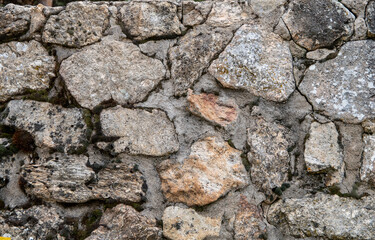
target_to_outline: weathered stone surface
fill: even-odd
[[[371,134],[375,133],[375,120],[367,120],[362,122],[362,126],[363,128],[365,133],[367,133]]]
[[[193,26],[201,24],[206,20],[212,8],[213,2],[205,2],[207,1],[200,2],[192,1],[188,0],[190,1],[184,1],[182,2],[183,6],[183,24],[186,26]]]
[[[266,16],[283,6],[286,2],[286,0],[251,0],[251,6],[253,10],[257,15],[262,17]]]
[[[302,238],[309,237],[322,237],[330,239],[375,239],[375,233],[373,230],[375,227],[375,199],[372,197],[365,197],[360,200],[349,198],[341,198],[336,195],[318,194],[314,196],[307,196],[301,199],[284,199],[272,205],[268,213],[268,221],[272,224],[278,226],[280,230],[287,234]]]
[[[360,174],[361,181],[366,181],[375,186],[375,135],[364,134],[363,138],[364,144],[363,156],[363,160],[361,169]]]
[[[74,2],[68,4],[65,10],[56,15],[51,15],[45,26],[42,37],[44,42],[49,43],[53,43],[73,47],[80,47],[97,42],[101,39],[103,31],[104,31],[108,24],[109,11],[107,5],[98,5],[87,2]]]
[[[54,57],[48,55],[48,51],[39,43],[33,40],[29,42],[11,42],[3,44],[0,44],[0,101],[5,101],[12,97],[11,96],[24,93],[27,89],[38,90],[48,89],[49,85],[50,79],[55,76],[54,72],[55,68],[55,64]]]
[[[176,46],[170,49],[169,54],[169,58],[171,62],[171,75],[174,83],[175,95],[183,95],[191,85],[201,76],[204,69],[208,67],[213,58],[228,44],[232,36],[232,32],[231,31],[219,28],[213,28],[205,26],[199,26],[192,29],[178,41]]]
[[[375,1],[370,1],[366,9],[366,19],[368,30],[368,35],[371,37],[375,37]]]
[[[268,122],[261,117],[258,117],[248,129],[248,136],[247,140],[250,147],[250,150],[248,154],[248,159],[251,165],[250,173],[252,182],[254,184],[262,191],[268,194],[272,193],[272,189],[280,186],[287,181],[290,161],[290,157],[288,151],[288,149],[292,144],[288,138],[289,130],[280,124]]]
[[[368,28],[367,27],[366,20],[362,17],[357,17],[354,24],[354,33],[351,39],[352,41],[357,40],[362,40],[366,39],[367,35]]]
[[[115,207],[111,209],[107,209],[100,221],[100,227],[93,231],[89,237],[85,240],[100,240],[104,239],[119,240],[130,240],[141,239],[156,240],[161,239],[161,230],[156,225],[156,221],[152,219],[144,217],[139,213],[132,207],[120,204]]]
[[[340,2],[343,4],[355,14],[357,15],[355,16],[363,16],[363,15],[365,11],[366,6],[369,1],[370,0],[341,0]]]
[[[264,29],[259,25],[243,25],[236,33],[232,41],[220,55],[218,59],[213,62],[209,68],[209,72],[225,87],[236,89],[245,89],[256,95],[272,101],[285,101],[295,89],[293,76],[292,57],[289,50],[288,44],[277,35]]]
[[[356,41],[346,43],[341,49],[337,57],[323,63],[317,63],[309,67],[302,82],[299,86],[300,91],[307,97],[312,104],[315,111],[319,111],[333,119],[339,119],[345,122],[356,123],[375,117],[375,101],[373,97],[375,90],[375,56],[374,52],[375,46],[375,42],[370,40],[365,41]]]
[[[136,40],[144,40],[149,38],[162,37],[170,37],[182,34],[181,33],[181,27],[182,25],[179,20],[177,12],[177,5],[171,2],[166,1],[146,2],[136,2],[134,1],[124,5],[120,10],[119,19],[125,33]]]
[[[322,60],[326,59],[326,58],[334,56],[334,55],[336,52],[335,50],[327,49],[318,49],[313,51],[307,52],[306,57],[310,59],[319,61]]]
[[[193,94],[192,90],[189,89],[188,96],[189,105],[189,109],[192,113],[209,121],[213,123],[224,127],[233,122],[237,119],[240,110],[234,99],[225,98],[219,97],[213,94],[208,94],[204,93],[198,94]]]
[[[4,7],[0,9],[0,40],[4,40],[8,38],[11,38],[19,36],[27,32],[30,22],[30,8],[12,4],[9,4]]]
[[[102,102],[113,99],[120,104],[135,103],[143,100],[152,89],[164,78],[166,71],[161,61],[146,56],[141,53],[138,47],[129,41],[119,41],[109,38],[99,43],[86,48],[82,51],[74,54],[70,57],[62,62],[60,70],[61,75],[65,81],[66,85],[70,92],[75,98],[81,106],[92,109]]]
[[[208,137],[194,143],[191,148],[191,152],[189,156],[182,164],[174,163],[170,160],[163,161],[159,167],[159,173],[162,183],[162,190],[166,198],[172,202],[182,202],[190,206],[196,205],[201,206],[208,204],[215,201],[220,197],[224,195],[231,190],[240,188],[245,186],[249,181],[248,175],[244,167],[240,156],[241,152],[231,147],[222,139],[218,137]]]
[[[204,217],[195,212],[193,209],[186,209],[178,207],[171,206],[166,208],[163,215],[163,235],[169,239],[174,240],[188,240],[192,239],[197,240],[202,240],[208,237],[218,237],[220,232],[221,222],[221,218],[214,218]]]
[[[217,27],[227,27],[240,24],[243,21],[249,18],[249,14],[242,9],[240,4],[236,1],[224,1],[220,2],[216,0],[213,4],[212,9],[206,21],[206,24]]]
[[[179,145],[173,123],[169,120],[164,112],[160,110],[154,109],[150,111],[139,109],[129,109],[118,106],[117,107],[106,109],[100,115],[102,130],[105,136],[121,137],[113,143],[115,153],[128,152],[135,155],[139,154],[153,156],[163,156],[178,151]]]
[[[35,144],[40,147],[44,146],[61,151],[70,152],[74,152],[85,147],[87,143],[87,136],[89,132],[82,115],[82,110],[75,108],[63,108],[60,106],[44,102],[40,102],[29,100],[13,100],[8,103],[7,107],[2,114],[3,118],[0,123],[6,125],[14,126],[20,129],[27,131],[32,134],[35,139]]]
[[[291,33],[293,40],[301,46],[311,51],[323,47],[330,47],[337,39],[344,39],[352,35],[353,31],[353,25],[355,17],[352,13],[336,0],[317,0],[313,1],[307,0],[295,0],[297,1],[292,1],[288,11],[283,15],[283,19]]]

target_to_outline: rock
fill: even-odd
[[[333,57],[335,55],[336,51],[333,49],[334,50],[328,49],[324,49],[318,49],[313,51],[307,52],[306,57],[306,58],[318,61],[327,59],[329,57]]]
[[[256,96],[260,96],[268,100],[280,102],[285,101],[295,89],[293,74],[292,58],[287,43],[282,41],[280,37],[275,34],[264,29],[259,25],[243,25],[236,33],[232,41],[220,55],[218,59],[214,61],[209,68],[209,71],[224,87],[236,89],[246,89]]]
[[[375,101],[373,97],[375,90],[375,82],[374,78],[375,70],[375,56],[372,52],[375,47],[375,41],[368,40],[366,41],[356,41],[346,43],[341,49],[337,57],[331,60],[325,62],[312,65],[306,70],[304,79],[299,86],[301,93],[306,96],[316,111],[328,116],[333,119],[338,119],[348,123],[359,123],[367,119],[374,118],[375,114],[373,110],[375,107]]]
[[[366,23],[365,19],[361,17],[359,17],[355,20],[354,27],[354,34],[351,40],[365,40],[366,38],[368,29]]]
[[[24,93],[28,90],[41,90],[48,89],[50,81],[55,75],[54,71],[55,69],[55,64],[54,57],[48,55],[48,51],[39,43],[33,40],[29,42],[12,42],[0,44],[0,102],[10,99],[12,96]]]
[[[182,25],[179,20],[178,15],[178,8],[176,4],[168,1],[148,2],[137,2],[133,1],[123,5],[120,9],[119,20],[125,34],[136,40],[143,40],[151,38],[173,37],[181,34],[181,29]]]
[[[361,168],[361,159],[362,157],[364,144],[363,143],[363,130],[360,125],[344,124],[340,122],[335,123],[339,126],[340,139],[339,139],[343,147],[343,151],[344,161],[346,164],[346,169],[356,171]]]
[[[365,132],[365,133],[369,133],[370,134],[375,133],[375,120],[367,120],[362,122],[362,126]]]
[[[30,8],[30,23],[28,31],[26,34],[20,37],[20,40],[30,39],[33,38],[39,41],[40,41],[41,37],[41,36],[38,32],[43,28],[46,21],[46,17],[43,13],[44,6],[40,4],[37,5],[37,6]]]
[[[258,16],[263,17],[267,16],[276,10],[281,8],[287,1],[285,0],[251,0],[251,6],[253,10]]]
[[[70,92],[82,107],[92,109],[99,104],[112,99],[121,104],[135,103],[143,100],[152,89],[164,78],[166,71],[161,61],[146,56],[141,53],[138,47],[129,41],[119,41],[109,38],[97,44],[87,47],[82,51],[74,54],[70,57],[62,62],[60,72]]]
[[[218,237],[220,232],[221,222],[221,218],[214,218],[204,217],[200,215],[192,209],[186,209],[178,207],[170,206],[165,209],[162,220],[163,220],[163,235],[169,239],[174,240],[188,240],[192,239],[197,240],[202,240],[208,237]]]
[[[7,107],[2,114],[2,119],[0,123],[8,126],[12,126],[30,132],[35,139],[35,144],[40,147],[45,146],[59,151],[72,152],[80,151],[86,147],[87,143],[87,138],[90,132],[86,125],[82,115],[83,114],[82,110],[75,108],[63,108],[60,106],[44,102],[40,102],[29,100],[13,100],[8,103]]]
[[[237,119],[240,110],[234,99],[225,98],[219,97],[213,94],[208,94],[204,93],[198,94],[193,94],[193,91],[189,89],[188,95],[189,107],[189,111],[198,116],[203,118],[212,123],[224,127],[233,122]]]
[[[364,181],[369,183],[375,186],[375,135],[364,134],[363,137],[364,146],[363,155],[363,159],[362,166],[360,172],[360,177],[361,181]]]
[[[318,0],[314,1],[306,0],[296,0],[291,3],[287,12],[283,15],[283,19],[291,34],[293,39],[296,43],[310,51],[324,47],[331,47],[338,39],[346,39],[352,35],[353,31],[353,25],[355,17],[352,13],[336,0]]]
[[[304,58],[307,52],[306,50],[298,45],[293,41],[293,40],[289,42],[289,48],[292,55],[293,56],[300,58]]]
[[[150,111],[139,109],[129,109],[118,106],[116,107],[103,110],[100,116],[102,130],[105,136],[118,137],[120,138],[113,143],[115,153],[128,152],[134,155],[141,154],[151,156],[164,156],[178,151],[179,145],[173,123],[168,118],[164,112],[160,110],[154,109]]]
[[[6,40],[6,39],[18,37],[28,31],[30,22],[30,9],[31,8],[12,4],[8,4],[4,7],[0,8],[0,20],[1,18],[0,27],[0,41]]]
[[[290,41],[291,39],[291,37],[289,31],[287,27],[281,17],[278,22],[274,29],[274,33],[278,34],[283,40]]]
[[[162,61],[166,60],[168,53],[169,49],[176,43],[176,40],[159,40],[155,41],[148,41],[145,43],[139,45],[140,50],[145,54],[150,57],[154,57]]]
[[[365,11],[366,6],[368,2],[368,0],[341,0],[341,3],[345,5],[348,8],[357,16],[363,16],[363,15]]]
[[[213,2],[204,2],[206,1],[201,2],[191,1],[184,1],[182,2],[183,6],[183,24],[186,26],[193,26],[201,24],[206,20],[212,8]]]
[[[202,206],[213,202],[230,191],[236,189],[246,186],[249,182],[249,178],[241,159],[241,152],[231,147],[219,137],[207,137],[196,142],[192,145],[190,156],[181,163],[175,163],[170,160],[163,161],[159,167],[159,173],[162,184],[161,188],[168,201],[175,202],[181,202],[191,206],[195,205]]]
[[[216,27],[226,27],[239,25],[242,22],[250,17],[249,14],[242,9],[240,4],[236,1],[224,1],[220,2],[218,1],[214,1],[212,8],[207,19],[205,23],[208,25]]]
[[[371,239],[375,238],[375,232],[373,231],[375,224],[373,220],[375,217],[375,201],[374,197],[364,197],[360,200],[349,198],[341,198],[336,195],[328,195],[319,193],[314,196],[306,196],[301,199],[294,198],[281,200],[271,206],[268,213],[268,221],[272,224],[278,226],[281,231],[285,234],[303,238],[308,237],[320,237],[330,239]]]
[[[232,36],[232,32],[228,30],[219,28],[214,28],[203,26],[199,26],[192,29],[185,35],[179,39],[176,46],[170,49],[169,53],[169,57],[171,64],[171,77],[174,83],[175,94],[180,95],[185,94],[188,88],[201,76],[204,69],[208,68],[210,63],[216,55],[220,53],[229,42]]]
[[[375,36],[375,1],[370,1],[368,5],[367,4],[366,13],[366,19],[368,30],[368,36],[374,38]]]
[[[161,239],[161,231],[156,225],[156,221],[147,217],[143,216],[130,206],[127,206],[123,204],[120,204],[115,207],[106,210],[100,221],[100,227],[94,230],[91,234],[86,240],[100,240],[104,239],[121,240],[146,239],[155,240]]]
[[[74,2],[68,4],[65,10],[56,15],[50,16],[45,26],[42,37],[44,42],[57,44],[72,47],[82,47],[97,42],[101,39],[103,32],[108,25],[109,12],[107,5],[98,5],[93,3],[83,2]]]

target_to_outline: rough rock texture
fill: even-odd
[[[0,41],[10,38],[16,37],[26,33],[29,28],[30,20],[30,9],[28,8],[12,4],[9,4],[3,8],[0,8]]]
[[[213,3],[204,1],[205,2],[187,1],[183,1],[183,24],[186,26],[193,26],[201,24],[206,20],[212,8]]]
[[[334,56],[334,55],[336,52],[335,50],[325,49],[317,49],[317,50],[309,52],[306,55],[306,57],[310,59],[319,61],[322,60],[326,59],[326,58]]]
[[[317,63],[309,67],[302,82],[299,86],[300,91],[307,97],[312,104],[315,111],[319,111],[333,119],[339,119],[346,122],[357,123],[375,117],[375,113],[373,110],[375,107],[375,102],[373,96],[375,92],[375,56],[373,52],[375,47],[375,42],[370,40],[347,42],[341,49],[337,57],[331,60],[321,63]]]
[[[39,42],[33,41],[28,42],[11,42],[3,44],[0,44],[0,101],[6,101],[14,95],[23,94],[27,89],[38,90],[48,89],[49,85],[50,79],[54,77],[55,64],[54,57],[49,56],[48,52]]]
[[[371,135],[365,134],[363,137],[364,144],[363,159],[362,166],[360,172],[360,177],[362,181],[366,181],[375,186],[375,135]]]
[[[366,9],[366,21],[368,29],[368,35],[371,37],[375,37],[375,1],[370,1]]]
[[[243,10],[240,4],[236,1],[214,1],[212,8],[208,17],[205,23],[211,26],[220,27],[229,27],[236,26],[242,22],[250,17],[248,13],[244,11]]]
[[[163,156],[178,151],[179,146],[173,123],[169,120],[164,112],[160,110],[154,109],[150,111],[139,109],[129,109],[118,106],[103,111],[100,116],[102,126],[102,130],[105,136],[121,137],[113,143],[115,153],[128,152],[135,155],[139,154],[153,156]]]
[[[75,98],[81,106],[92,109],[97,105],[101,103],[112,99],[120,104],[135,103],[143,100],[147,95],[164,77],[166,72],[164,66],[159,60],[148,57],[142,54],[137,46],[129,41],[119,41],[109,38],[99,43],[86,48],[82,51],[74,54],[70,57],[62,62],[60,72],[70,92]]]
[[[314,50],[318,48],[331,46],[336,41],[340,39],[345,39],[353,34],[353,25],[355,17],[352,13],[336,0],[317,0],[313,1],[307,0],[297,0],[290,3],[289,10],[283,15],[283,19],[289,30],[294,41],[301,46],[309,50]]]
[[[146,217],[137,212],[133,207],[127,206],[123,204],[120,204],[115,207],[111,209],[107,209],[100,221],[100,227],[93,231],[89,237],[85,240],[100,240],[104,239],[119,240],[130,240],[141,239],[156,240],[161,239],[161,231],[156,225],[156,221],[152,219]]]
[[[373,220],[375,217],[374,197],[365,197],[360,200],[356,200],[351,198],[341,198],[335,195],[318,194],[314,196],[307,196],[301,199],[288,199],[282,200],[271,206],[268,215],[268,221],[272,224],[279,226],[284,233],[303,238],[308,237],[325,237],[329,239],[371,239],[375,238],[375,232],[373,231],[375,224]]]
[[[295,87],[292,70],[292,58],[287,43],[283,42],[281,38],[275,34],[267,31],[258,25],[243,25],[236,33],[232,41],[226,48],[224,52],[220,54],[219,58],[212,63],[209,69],[210,73],[225,87],[236,89],[246,89],[256,96],[260,96],[266,99],[279,102],[286,100],[294,90]]]
[[[163,235],[169,239],[174,240],[188,240],[192,239],[197,240],[202,240],[208,237],[220,236],[219,235],[221,223],[221,218],[214,218],[204,217],[200,215],[192,209],[187,209],[176,207],[171,206],[166,208],[163,215]]]
[[[109,13],[107,5],[98,5],[86,2],[74,2],[67,5],[66,9],[57,15],[53,15],[48,19],[43,32],[43,41],[47,43],[53,43],[73,47],[80,47],[94,43],[100,40],[105,29],[108,25],[108,21]]]
[[[285,0],[251,0],[251,6],[254,12],[258,15],[264,17],[262,16],[266,16],[272,13],[276,10],[282,7],[287,1]]]
[[[219,137],[208,137],[194,143],[191,148],[190,156],[181,163],[174,163],[170,160],[163,161],[159,167],[159,172],[162,183],[161,187],[164,194],[167,199],[172,202],[182,202],[190,206],[195,205],[202,206],[215,201],[220,197],[224,195],[231,190],[240,188],[245,186],[250,182],[240,156],[241,152],[231,147]]]

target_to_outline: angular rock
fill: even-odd
[[[55,63],[54,57],[48,55],[48,51],[39,43],[33,40],[29,42],[12,42],[0,44],[0,102],[5,101],[12,97],[12,96],[24,93],[27,89],[38,90],[43,90],[49,88],[50,79],[54,77]]]
[[[374,197],[364,197],[360,200],[349,198],[341,198],[336,195],[318,194],[314,196],[307,196],[301,199],[287,199],[281,200],[271,206],[268,213],[268,221],[273,225],[277,226],[285,234],[303,238],[308,237],[320,237],[330,239],[375,239],[375,233],[373,230],[375,227],[375,201]]]
[[[307,0],[297,0],[292,2],[287,12],[283,15],[283,19],[287,26],[291,34],[293,39],[296,43],[310,51],[317,49],[317,48],[328,47],[334,44],[334,42],[340,39],[345,39],[351,36],[353,32],[353,24],[355,20],[355,16],[340,3],[336,0],[317,0],[313,1]]]
[[[10,38],[17,37],[27,32],[29,28],[30,20],[31,16],[30,15],[30,8],[12,4],[8,4],[4,7],[0,8],[0,41]]]
[[[208,94],[204,93],[198,94],[193,94],[192,90],[189,89],[188,94],[189,107],[189,111],[196,115],[205,119],[213,123],[224,127],[233,122],[237,119],[240,110],[234,99],[221,98],[213,94]]]
[[[117,107],[106,109],[100,115],[102,130],[105,136],[118,137],[120,138],[113,143],[115,153],[128,152],[135,155],[139,154],[151,156],[163,156],[178,151],[179,145],[173,123],[168,118],[164,112],[160,110],[154,109],[150,112],[146,110],[138,109],[129,109],[118,106]]]
[[[293,75],[292,57],[289,50],[288,44],[281,39],[278,35],[268,31],[259,25],[243,25],[236,33],[232,41],[220,55],[218,59],[214,61],[209,68],[209,71],[224,87],[236,89],[246,89],[256,96],[260,96],[266,99],[279,102],[284,101],[293,93],[295,86]]]
[[[151,2],[132,2],[125,4],[120,8],[119,21],[122,26],[124,33],[137,40],[144,40],[150,38],[172,37],[181,34],[181,27],[182,25],[178,17],[178,9],[176,4],[168,1],[158,1],[154,2],[150,1]]]
[[[331,60],[321,63],[317,63],[309,67],[302,82],[299,86],[300,91],[308,98],[314,109],[333,119],[338,119],[348,123],[359,123],[367,119],[375,118],[375,101],[374,97],[375,91],[375,56],[372,51],[375,47],[375,42],[370,40],[364,41],[355,41],[346,43],[341,49],[337,57]]]
[[[99,5],[87,2],[74,2],[68,4],[65,10],[56,15],[51,15],[45,26],[42,37],[44,42],[57,44],[72,47],[82,47],[97,42],[101,39],[103,32],[108,25],[109,12],[107,5]]]
[[[138,47],[129,41],[119,41],[109,38],[97,44],[87,47],[82,51],[74,54],[70,57],[62,62],[60,72],[70,92],[75,98],[81,106],[91,109],[101,103],[112,99],[121,104],[135,103],[143,100],[152,89],[164,78],[166,71],[161,61],[146,56],[141,53]]]
[[[156,225],[156,221],[147,217],[143,216],[130,206],[127,206],[123,204],[120,204],[115,207],[110,209],[107,209],[104,214],[100,221],[100,227],[94,230],[91,234],[86,240],[100,240],[104,239],[119,240],[124,240],[145,239],[156,240],[161,239],[161,230]]]
[[[371,37],[375,37],[375,1],[370,1],[368,5],[367,4],[366,13],[366,19],[368,30],[368,36]]]
[[[166,208],[163,215],[163,235],[169,239],[174,240],[188,240],[192,239],[197,240],[202,240],[208,237],[218,237],[220,232],[221,222],[221,218],[214,218],[204,217],[200,215],[192,209],[186,209],[178,207],[171,206]]]
[[[375,186],[375,135],[364,134],[363,137],[364,146],[363,155],[363,160],[360,172],[360,176],[361,180],[369,183]]]
[[[212,2],[208,2],[202,1],[204,2],[188,1],[183,1],[183,24],[186,26],[193,26],[201,24],[206,20],[212,8],[213,3]]]
[[[40,102],[29,100],[13,100],[8,103],[7,107],[2,114],[3,119],[0,122],[2,124],[15,127],[30,132],[35,139],[35,144],[40,147],[44,146],[55,149],[59,151],[72,152],[78,151],[86,147],[87,143],[87,139],[89,132],[82,115],[82,110],[75,108],[63,108],[60,106],[44,102]]]
[[[232,36],[232,32],[231,31],[219,28],[213,28],[205,26],[198,26],[192,29],[185,35],[179,39],[176,46],[170,49],[169,54],[169,58],[171,62],[171,78],[173,79],[175,94],[180,95],[184,94],[191,85],[201,76],[204,69],[209,67],[209,64],[212,60],[229,42]]]
[[[181,202],[191,206],[195,205],[202,206],[213,202],[231,190],[237,189],[245,186],[249,183],[249,178],[241,159],[241,152],[231,147],[222,139],[218,137],[208,137],[194,143],[191,148],[191,152],[189,156],[182,164],[178,163],[174,163],[170,160],[163,161],[159,167],[159,173],[162,184],[161,188],[168,201],[175,202]]]
[[[313,51],[307,52],[306,57],[307,58],[318,61],[326,59],[326,58],[334,56],[334,55],[336,52],[335,50],[325,49],[318,49]]]
[[[205,23],[208,25],[216,27],[227,27],[237,25],[241,23],[243,21],[249,18],[249,14],[242,9],[240,4],[236,1],[224,1],[220,2],[216,0],[213,4],[212,9]]]

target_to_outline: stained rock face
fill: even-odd
[[[97,42],[101,39],[103,31],[104,31],[108,24],[109,11],[107,5],[100,5],[84,2],[74,2],[67,5],[66,9],[57,15],[51,15],[45,26],[43,33],[43,41],[47,43],[53,43],[73,47],[80,47]]]
[[[324,237],[330,239],[371,239],[375,238],[375,232],[373,231],[375,224],[373,220],[375,217],[375,202],[373,197],[364,197],[360,200],[349,198],[341,198],[335,195],[318,194],[314,196],[307,196],[301,199],[286,199],[278,202],[272,205],[268,213],[268,221],[272,224],[278,226],[285,234],[289,234],[296,237]]]
[[[11,96],[24,93],[27,89],[38,90],[48,89],[49,85],[50,79],[56,75],[54,74],[55,64],[54,57],[50,56],[45,48],[39,43],[33,40],[29,42],[12,42],[0,44],[0,101],[5,101],[12,97]]]
[[[170,160],[162,162],[158,169],[162,184],[162,190],[166,198],[172,202],[181,202],[190,206],[195,205],[202,206],[215,201],[220,197],[224,195],[231,190],[240,188],[245,186],[249,181],[248,177],[240,156],[241,152],[231,147],[219,137],[208,137],[192,144],[190,156],[181,164],[174,163]]]
[[[27,32],[30,22],[30,8],[12,4],[9,4],[4,7],[0,9],[0,20],[1,18],[0,27],[0,41],[5,39],[19,36]]]
[[[133,103],[142,101],[153,88],[164,78],[166,71],[161,61],[146,56],[141,53],[138,47],[129,41],[118,41],[108,38],[99,43],[86,48],[82,51],[74,54],[70,57],[62,62],[60,70],[61,75],[65,81],[66,85],[70,92],[75,98],[81,106],[91,109],[102,102],[112,99],[121,104]]]
[[[364,181],[368,182],[374,185],[375,187],[375,135],[371,135],[365,134],[363,137],[364,144],[363,159],[360,175],[361,180]]]
[[[282,17],[290,32],[294,41],[301,46],[311,51],[323,47],[330,47],[337,39],[345,39],[353,34],[353,25],[355,17],[352,13],[336,0],[317,0],[315,1],[303,0],[292,1],[287,12]]]
[[[123,204],[120,204],[115,207],[111,209],[107,209],[100,221],[100,227],[93,231],[89,237],[85,240],[100,240],[104,239],[123,240],[143,239],[156,240],[161,239],[161,231],[156,225],[156,221],[146,217],[137,212],[133,207],[127,206]]]
[[[289,50],[288,44],[277,35],[264,29],[258,25],[243,25],[236,33],[232,41],[220,55],[218,59],[214,61],[209,68],[209,71],[224,87],[236,89],[246,89],[256,96],[260,96],[266,99],[279,102],[284,101],[288,98],[295,88],[292,70],[292,57]]]
[[[341,49],[337,57],[323,63],[317,63],[309,67],[302,82],[299,86],[300,91],[309,99],[316,111],[320,111],[333,119],[339,119],[345,122],[354,123],[358,123],[375,116],[374,107],[375,109],[375,101],[373,97],[375,90],[375,56],[374,54],[375,42],[370,40],[347,42]]]
[[[371,37],[375,37],[375,1],[370,1],[366,9],[366,21],[368,29],[368,35]]]
[[[163,156],[178,151],[179,146],[173,123],[169,120],[163,111],[155,109],[150,112],[146,110],[138,109],[129,109],[118,106],[110,109],[105,109],[100,116],[102,126],[102,130],[105,136],[121,137],[113,143],[115,153],[128,152],[136,155],[139,154],[153,156]]]
[[[220,232],[221,220],[220,218],[214,218],[204,217],[195,212],[193,209],[187,209],[176,207],[171,206],[166,208],[163,215],[163,235],[169,239],[174,240],[188,240],[192,239],[197,240],[202,240],[208,237],[218,237]]]
[[[88,130],[82,115],[82,110],[75,108],[63,108],[59,106],[44,102],[40,102],[29,100],[13,100],[8,103],[7,107],[2,114],[3,118],[0,123],[5,125],[14,126],[20,129],[27,131],[32,134],[35,139],[35,144],[40,147],[44,146],[61,151],[69,152],[73,152],[82,148],[87,144],[87,138]]]

